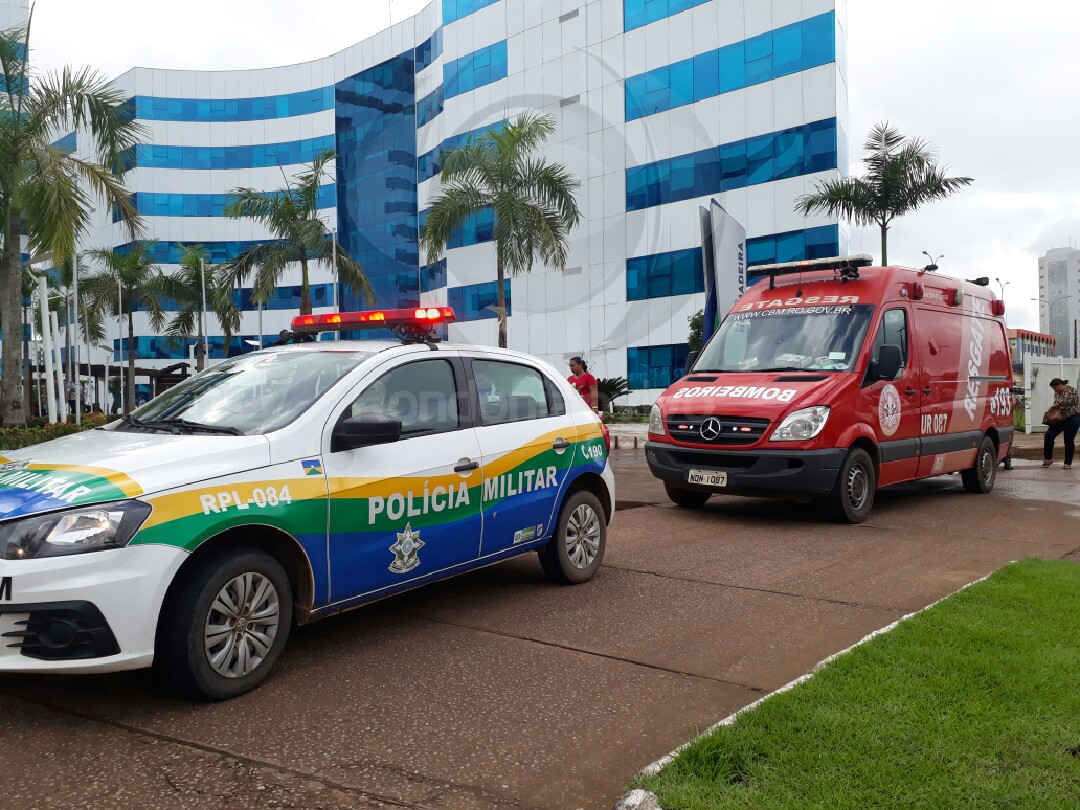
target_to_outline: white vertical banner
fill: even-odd
[[[713,200],[711,204],[712,236],[712,245],[714,258],[717,316],[721,321],[746,289],[746,229],[724,209],[717,201]]]

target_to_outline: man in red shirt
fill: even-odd
[[[591,406],[595,410],[598,406],[598,383],[595,377],[587,372],[587,364],[579,355],[569,359],[569,366],[572,373],[568,381]]]

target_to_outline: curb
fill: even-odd
[[[837,658],[896,628],[903,622],[912,618],[992,576],[993,572],[969,583],[920,609],[904,615],[888,625],[870,633],[848,647],[830,655],[814,666],[811,671],[789,682],[713,724],[664,756],[641,769],[637,775],[654,775],[673,760],[692,743],[719,728],[733,724],[740,716],[775,696],[788,691],[811,678]],[[614,810],[663,810],[655,793],[642,789],[634,789],[620,797],[614,806]],[[1000,568],[1011,564],[1014,560],[1003,564]]]

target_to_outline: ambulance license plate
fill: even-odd
[[[706,470],[698,470],[690,469],[688,476],[688,483],[717,487],[727,487],[727,473],[718,471]]]

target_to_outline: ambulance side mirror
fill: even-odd
[[[700,355],[700,352],[696,351],[692,351],[688,353],[686,364],[686,370],[685,368],[687,374],[691,373],[692,369]]]
[[[903,359],[901,349],[899,346],[892,344],[884,344],[879,349],[876,361],[877,371],[877,379],[882,380],[894,380],[897,374],[903,365]]]
[[[331,440],[331,452],[357,449],[362,447],[393,443],[400,439],[403,423],[397,418],[381,413],[366,413],[358,416],[341,419],[334,428]]]

